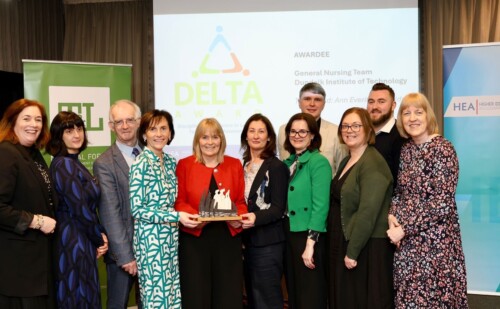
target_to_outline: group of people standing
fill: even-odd
[[[116,142],[94,162],[93,175],[78,161],[78,155],[87,145],[85,126],[81,118],[72,112],[59,112],[52,122],[49,133],[47,117],[41,103],[24,99],[10,105],[0,123],[0,239],[8,250],[0,258],[0,270],[5,279],[0,282],[0,308],[101,308],[96,259],[104,254],[108,276],[108,308],[125,308],[135,276],[139,278],[140,308],[243,308],[243,281],[249,308],[283,308],[282,276],[286,279],[288,308],[467,308],[466,277],[455,196],[458,174],[458,161],[453,146],[441,136],[430,104],[421,93],[410,93],[402,99],[397,118],[393,114],[396,106],[394,90],[383,83],[373,85],[366,108],[353,107],[345,111],[338,126],[321,118],[327,94],[318,83],[308,83],[301,89],[298,102],[300,110],[276,134],[270,120],[262,114],[254,114],[245,122],[241,135],[242,160],[225,155],[226,139],[221,124],[214,118],[203,119],[195,129],[192,155],[177,161],[164,151],[175,136],[174,121],[169,112],[154,110],[143,114],[134,102],[119,100],[111,106],[109,126],[116,135]],[[226,192],[241,219],[210,222],[199,220],[199,205],[213,199],[217,192]],[[49,169],[40,152],[43,148],[54,157]]]
[[[101,306],[97,259],[108,251],[108,242],[105,230],[98,220],[97,209],[101,192],[97,181],[78,159],[78,154],[88,146],[84,123],[81,117],[71,112],[60,112],[53,118],[49,132],[48,120],[43,105],[36,101],[22,99],[10,104],[0,122],[0,152],[2,160],[0,166],[0,239],[6,250],[1,259],[0,308],[97,308]],[[53,158],[49,169],[40,151],[43,147]]]

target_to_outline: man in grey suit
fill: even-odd
[[[129,196],[129,169],[141,149],[138,145],[137,132],[140,122],[141,112],[139,107],[133,102],[126,100],[119,100],[111,106],[109,116],[109,127],[116,135],[116,142],[102,154],[94,163],[93,167],[94,175],[98,178],[101,188],[101,198],[99,206],[99,213],[100,219],[107,232],[109,243],[109,250],[105,257],[107,273],[107,308],[114,309],[122,309],[127,307],[129,294],[137,274],[137,266],[132,247],[133,243],[133,220],[131,214]]]
[[[321,118],[321,113],[325,107],[326,93],[324,89],[320,84],[312,82],[304,85],[300,90],[298,104],[299,102],[299,107],[303,113],[307,113],[313,116],[316,120],[320,129],[320,134],[322,139],[322,143],[320,149],[320,153],[324,155],[328,160],[332,168],[332,178],[336,173],[341,160],[347,155],[347,148],[342,144],[340,144],[337,133],[338,126]],[[279,130],[278,143],[279,156],[282,161],[290,155],[284,148],[284,143],[286,138],[285,129],[286,125],[282,125]]]

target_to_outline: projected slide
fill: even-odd
[[[297,101],[300,88],[307,82],[314,81],[323,85],[327,93],[326,105],[322,117],[337,124],[346,108],[354,106],[366,107],[366,98],[373,83],[384,82],[395,88],[398,101],[406,93],[418,90],[418,16],[416,7],[395,9],[268,12],[201,14],[176,14],[154,15],[155,45],[155,107],[168,110],[174,117],[176,137],[168,150],[179,158],[190,154],[194,129],[200,120],[207,117],[216,117],[221,123],[228,139],[229,153],[238,156],[240,132],[248,116],[260,111],[270,118],[276,130],[299,110]]]

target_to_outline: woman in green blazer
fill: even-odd
[[[284,144],[285,149],[292,155],[284,161],[290,170],[290,179],[288,187],[287,210],[287,235],[286,271],[289,307],[294,308],[326,308],[327,290],[326,270],[325,265],[326,244],[324,236],[329,205],[329,193],[331,178],[331,168],[329,162],[318,150],[321,145],[321,138],[316,120],[310,114],[300,113],[291,117],[285,128],[287,138]]]
[[[393,247],[386,236],[388,211],[392,196],[393,182],[391,171],[381,154],[373,147],[375,136],[368,112],[362,108],[355,107],[347,110],[342,117],[338,132],[340,141],[348,146],[349,154],[340,164],[337,174],[332,180],[330,213],[328,222],[329,266],[329,308],[393,308],[392,275]]]

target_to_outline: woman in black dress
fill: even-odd
[[[349,154],[341,163],[331,185],[331,203],[328,226],[329,262],[329,308],[393,308],[392,272],[393,247],[386,236],[388,211],[392,194],[392,174],[385,160],[374,147],[375,136],[368,112],[364,109],[355,107],[347,110],[342,117],[338,132],[339,140],[349,148]]]

